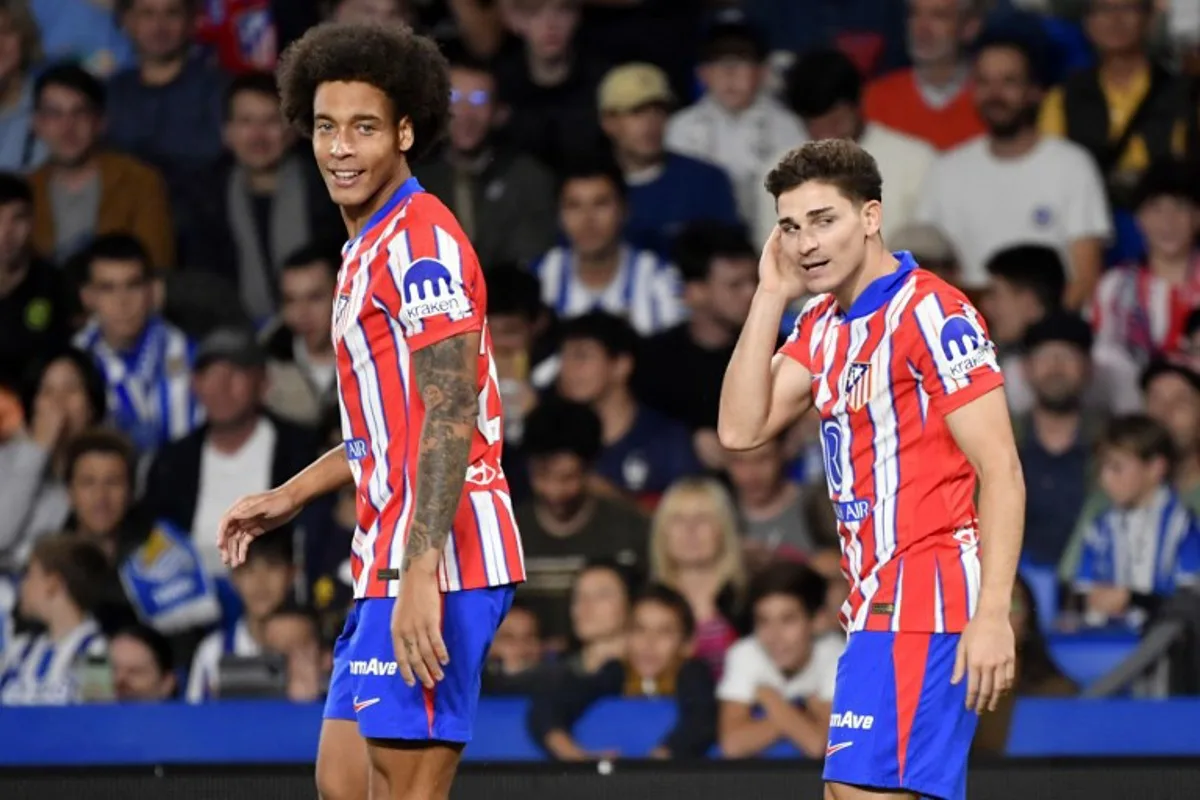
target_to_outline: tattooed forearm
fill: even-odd
[[[431,550],[441,551],[447,541],[463,489],[478,406],[476,367],[478,336],[469,334],[455,336],[418,351],[413,355],[414,376],[425,407],[425,415],[419,448],[414,516],[405,548],[403,568],[406,572],[414,560]]]

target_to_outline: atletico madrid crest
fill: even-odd
[[[864,362],[855,362],[850,365],[845,381],[844,393],[847,399],[847,406],[849,410],[857,412],[866,406],[872,395],[873,378],[871,364]]]

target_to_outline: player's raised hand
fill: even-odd
[[[231,568],[237,567],[244,562],[249,545],[254,539],[291,521],[299,512],[301,507],[286,490],[279,488],[270,491],[246,496],[233,504],[222,517],[217,532],[217,546],[224,564]]]
[[[415,565],[403,571],[400,594],[393,608],[391,630],[397,664],[403,680],[411,688],[418,680],[428,690],[444,677],[442,667],[449,663],[449,655],[441,634],[442,598],[435,571],[430,571]]]
[[[759,289],[770,293],[782,295],[789,300],[797,299],[806,293],[806,283],[802,268],[786,255],[783,245],[783,230],[776,224],[763,248],[759,265]]]
[[[956,685],[966,676],[967,680],[966,707],[979,713],[995,710],[1001,696],[1012,688],[1015,681],[1015,637],[1007,614],[980,614],[970,620],[964,629],[958,645],[952,683]]]

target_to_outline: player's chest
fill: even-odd
[[[332,342],[341,362],[361,362],[371,358],[371,353],[381,347],[393,349],[403,344],[404,332],[379,298],[378,280],[388,278],[386,268],[373,267],[375,252],[369,251],[362,254],[351,253],[344,261],[338,277],[332,312],[331,329]]]
[[[822,418],[863,415],[870,416],[873,406],[878,412],[883,405],[893,405],[896,390],[911,390],[912,376],[904,367],[904,355],[896,353],[896,340],[885,320],[873,316],[848,320],[838,317],[832,318],[822,330],[814,331],[811,356],[813,401]]]

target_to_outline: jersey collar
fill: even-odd
[[[848,321],[868,316],[886,305],[899,291],[913,270],[918,266],[910,251],[899,251],[892,254],[899,262],[899,268],[892,273],[879,277],[870,283],[845,313],[844,318]]]
[[[377,225],[385,219],[402,203],[415,193],[425,191],[415,177],[409,177],[393,194],[382,207],[377,210],[369,219],[352,242],[355,243],[359,241]]]

